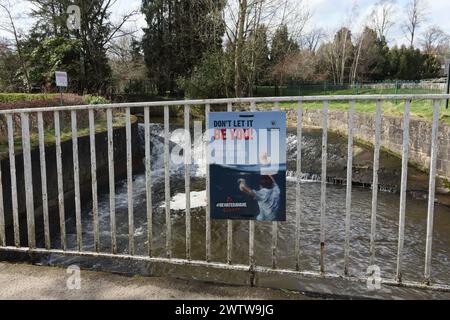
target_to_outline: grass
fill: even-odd
[[[56,98],[60,99],[59,98],[59,94],[38,94],[16,93],[0,93],[0,103],[13,103],[23,101],[47,100],[52,100]]]
[[[411,103],[410,111],[413,118],[431,121],[433,116],[433,109],[432,102],[428,100],[418,100]],[[393,116],[403,116],[405,104],[404,101],[383,101],[382,111],[384,115]],[[355,111],[361,113],[376,113],[376,101],[357,101],[355,107]],[[329,110],[338,110],[347,112],[349,108],[349,102],[332,101],[329,104]],[[303,102],[303,108],[306,109],[318,110],[323,108],[323,102]],[[445,110],[445,104],[441,104],[441,116],[440,118],[443,123],[450,125],[450,114],[449,110]],[[286,109],[293,108],[297,108],[298,104],[294,102],[280,103],[280,107]],[[263,104],[262,107],[272,108],[272,104]]]
[[[392,88],[387,88],[373,89],[369,88],[359,89],[355,88],[337,89],[334,90],[330,89],[326,90],[322,85],[316,85],[310,86],[306,85],[304,88],[293,88],[285,87],[278,89],[282,96],[311,96],[334,95],[366,95],[371,94],[375,95],[380,94],[438,94],[443,92],[439,90],[435,90],[414,88],[402,88],[398,89]],[[257,87],[256,95],[262,97],[271,96],[275,96],[275,87],[267,86]]]
[[[56,141],[55,138],[55,133],[54,128],[50,130],[45,130],[44,135],[44,139],[45,145],[54,145]],[[113,122],[113,128],[123,127],[126,123],[125,118],[125,114],[119,113],[114,115]],[[0,139],[0,159],[8,157],[9,152],[9,148],[7,139]],[[96,133],[106,132],[107,128],[107,124],[105,119],[101,118],[96,119],[95,128]],[[72,139],[72,132],[70,127],[61,128],[61,142],[67,141]],[[22,152],[22,138],[19,134],[14,137],[14,145],[16,154]],[[32,149],[39,147],[39,138],[38,133],[30,133],[30,143]],[[83,127],[78,129],[78,138],[84,137],[89,135],[89,127]],[[132,116],[132,123],[136,122],[136,118]]]

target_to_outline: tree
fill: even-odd
[[[68,43],[64,45],[66,49],[70,42],[71,46],[75,48],[76,53],[73,57],[71,66],[67,66],[69,70],[75,70],[71,76],[72,82],[77,83],[79,93],[106,93],[106,84],[110,81],[111,73],[107,54],[111,47],[112,41],[126,35],[123,29],[124,24],[132,18],[138,11],[132,10],[122,16],[116,24],[112,22],[110,16],[116,1],[110,0],[27,0],[34,4],[35,9],[32,14],[36,21],[32,29],[28,42],[29,52],[44,50],[43,44],[50,45],[44,40],[52,40],[61,43],[61,38],[65,38]],[[81,19],[80,30],[68,30],[66,22],[68,18],[66,11],[69,4],[77,5],[80,9]],[[41,61],[43,66],[47,61]]]
[[[181,77],[188,77],[206,52],[216,50],[222,46],[222,38],[224,31],[222,12],[224,5],[224,1],[202,0],[188,0],[184,1],[170,0],[143,0],[142,11],[146,18],[148,27],[144,29],[144,36],[142,42],[146,64],[149,72],[150,79],[156,84],[159,94],[174,93],[177,88],[177,79]]]
[[[254,84],[267,79],[267,72],[270,67],[270,51],[268,42],[267,27],[264,25],[259,25],[250,35],[245,43],[243,64],[244,70],[243,74],[245,75],[247,82],[246,86],[249,95],[253,95]]]
[[[371,15],[372,23],[374,30],[376,31],[379,38],[387,40],[389,31],[395,24],[393,20],[393,16],[395,8],[395,4],[394,0],[379,0],[375,5]]]
[[[225,12],[226,36],[227,44],[234,50],[235,80],[235,86],[236,96],[240,96],[244,94],[243,89],[245,78],[249,78],[244,75],[243,64],[243,60],[242,51],[245,50],[245,43],[253,33],[263,23],[266,27],[269,35],[275,32],[280,26],[289,25],[291,33],[294,39],[299,39],[305,26],[312,16],[308,8],[304,6],[304,1],[300,0],[295,1],[283,0],[228,0]]]
[[[390,69],[389,76],[391,79],[406,80],[418,80],[428,78],[433,78],[439,75],[441,65],[436,57],[432,55],[422,53],[419,49],[415,49],[411,47],[402,46],[401,48],[394,47],[389,51]]]
[[[120,38],[113,42],[110,50],[111,54],[109,63],[112,70],[112,77],[115,87],[119,87],[121,91],[130,92],[136,92],[140,93],[149,91],[144,84],[148,74],[148,71],[145,65],[141,43],[136,40],[133,36],[130,35]]]
[[[23,84],[18,74],[16,66],[19,65],[19,61],[17,53],[12,50],[7,42],[0,40],[0,91],[5,92],[16,92]]]
[[[409,0],[409,1],[405,8],[406,12],[406,20],[403,25],[403,30],[407,38],[410,43],[410,47],[414,47],[414,44],[418,30],[427,19],[426,5],[425,0]]]
[[[354,57],[351,72],[351,83],[355,83],[356,80],[378,80],[382,79],[388,68],[388,55],[389,49],[384,39],[378,39],[376,31],[368,27],[366,27],[358,40],[358,44]]]
[[[314,53],[316,52],[318,47],[320,43],[326,36],[325,32],[323,29],[319,28],[315,28],[310,31],[304,35],[302,37],[302,48],[305,49],[305,48],[311,52]]]
[[[24,55],[22,51],[22,42],[20,38],[19,32],[16,26],[15,19],[12,12],[12,4],[7,0],[1,0],[0,4],[0,8],[6,16],[6,21],[1,23],[0,24],[0,29],[12,35],[14,40],[15,48],[17,50],[19,63],[24,77],[25,77],[25,85],[28,91],[31,91],[31,86],[29,76],[29,72],[26,60]]]
[[[438,54],[439,47],[443,46],[450,39],[450,35],[444,32],[440,27],[436,26],[432,26],[424,32],[421,41],[422,47],[424,52],[428,54]]]

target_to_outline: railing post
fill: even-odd
[[[300,233],[302,213],[301,210],[301,188],[302,166],[302,127],[303,111],[302,102],[301,99],[298,103],[297,114],[297,166],[296,171],[297,175],[296,184],[296,238],[295,246],[296,264],[296,270],[299,271],[300,269]]]
[[[59,111],[54,111],[55,141],[56,139],[56,157],[57,173],[58,195],[59,212],[60,224],[60,230],[61,246],[64,251],[68,250],[67,249],[66,231],[65,220],[65,215],[64,192],[63,177],[62,156],[61,139],[60,116]]]
[[[211,257],[211,230],[210,209],[211,211],[210,204],[210,173],[209,166],[210,162],[209,155],[209,151],[206,154],[206,182],[207,204],[207,209],[205,213],[205,229],[206,255],[205,260],[210,263]],[[210,104],[205,104],[205,118],[206,128],[209,129],[209,122]],[[206,141],[206,150],[209,150],[208,146],[210,141]]]
[[[164,157],[165,179],[165,203],[166,225],[166,256],[170,259],[172,256],[172,233],[171,235],[172,228],[171,215],[170,202],[171,198],[170,189],[170,158],[169,151],[170,153],[169,144],[169,136],[170,132],[169,123],[169,119],[170,115],[168,106],[164,106]]]
[[[371,226],[370,241],[370,265],[373,265],[375,261],[376,250],[375,246],[376,238],[377,210],[378,200],[378,191],[379,185],[378,180],[379,166],[381,143],[381,132],[382,110],[382,101],[378,99],[377,103],[375,119],[375,146],[374,150],[373,171],[372,196]]]
[[[98,205],[98,194],[97,172],[96,149],[96,141],[95,137],[96,133],[95,128],[95,123],[94,110],[89,108],[88,118],[89,116],[89,125],[90,145],[91,167],[91,173],[92,195],[92,204],[93,220],[94,242],[94,250],[98,253],[100,250],[100,241],[99,228]]]
[[[32,169],[31,149],[30,140],[29,115],[28,113],[21,113],[22,137],[22,147],[23,151],[24,171],[25,195],[26,206],[27,216],[27,226],[28,244],[29,248],[36,248],[35,229],[34,202],[33,190]]]
[[[76,110],[72,110],[71,113],[72,135],[73,164],[74,178],[75,207],[76,230],[77,238],[77,245],[78,251],[82,251],[82,234],[81,213],[80,190],[79,167],[78,144],[77,114]]]
[[[228,264],[232,264],[232,255],[233,237],[233,221],[231,220],[227,220],[227,262]],[[227,112],[231,112],[233,111],[233,107],[232,103],[228,103],[227,106]]]
[[[10,172],[12,204],[13,219],[14,229],[14,242],[16,247],[20,247],[20,239],[19,216],[18,211],[17,188],[16,168],[15,157],[14,129],[14,128],[12,114],[6,114],[7,121],[8,141]]]
[[[349,274],[349,262],[350,242],[351,220],[352,191],[352,186],[353,180],[352,176],[353,172],[353,147],[354,143],[353,138],[354,118],[355,106],[355,101],[350,101],[350,108],[348,114],[348,145],[347,168],[346,205],[345,232],[345,238],[344,261],[344,273],[347,277]]]
[[[47,182],[46,157],[45,149],[45,145],[44,124],[42,111],[37,113],[38,125],[39,146],[40,158],[41,181],[42,195],[42,204],[43,212],[44,228],[45,248],[50,251],[51,248],[50,232],[49,219],[48,197]]]
[[[190,176],[191,154],[191,146],[190,121],[190,106],[185,104],[184,111],[185,139],[184,146],[185,175],[185,183],[186,205],[186,259],[189,260],[191,259],[191,214],[190,209],[191,205],[190,196]]]
[[[133,189],[133,175],[132,142],[131,117],[130,108],[126,108],[126,147],[127,169],[127,186],[128,208],[128,237],[129,243],[128,247],[130,256],[135,254],[134,228],[134,212]]]
[[[401,185],[400,200],[399,223],[398,253],[397,256],[397,268],[396,277],[398,282],[402,282],[402,266],[403,258],[404,236],[405,223],[406,205],[406,198],[408,175],[409,152],[410,120],[410,107],[411,101],[407,100],[405,104],[404,118],[403,125],[403,138],[402,161],[402,168]]]
[[[108,162],[109,184],[109,201],[110,217],[111,239],[111,251],[114,255],[117,253],[116,230],[116,219],[115,196],[115,181],[114,158],[114,143],[113,122],[113,118],[112,109],[108,108],[106,112],[107,116],[108,145]]]
[[[321,189],[320,212],[320,272],[323,273],[325,272],[325,264],[324,259],[325,253],[326,229],[326,194],[327,172],[327,165],[328,151],[327,147],[328,131],[328,114],[329,102],[325,100],[323,104],[322,135],[322,166]]]
[[[431,271],[432,249],[433,236],[434,216],[435,196],[436,182],[437,166],[438,140],[439,126],[440,104],[440,100],[435,100],[433,107],[432,141],[431,153],[430,172],[429,188],[428,207],[427,230],[426,243],[425,266],[424,279],[426,284],[429,285],[431,284]]]

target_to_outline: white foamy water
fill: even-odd
[[[190,197],[191,209],[200,208],[206,207],[206,190],[202,191],[198,191],[200,192],[192,191],[190,193]],[[187,199],[186,193],[177,193],[172,199],[170,203],[170,206],[171,210],[185,210],[186,208],[186,197]],[[162,204],[159,208],[164,208],[166,204]]]

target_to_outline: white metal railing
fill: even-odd
[[[374,262],[378,195],[378,176],[381,141],[381,122],[383,101],[405,101],[403,147],[396,279],[383,279],[382,283],[388,285],[421,288],[450,292],[450,284],[443,285],[433,284],[431,280],[431,261],[433,232],[440,106],[444,100],[449,99],[450,95],[372,95],[367,96],[335,96],[256,98],[198,100],[114,104],[8,110],[0,110],[0,117],[6,117],[8,140],[14,246],[8,246],[6,241],[4,201],[0,166],[0,251],[22,252],[43,254],[52,253],[73,256],[86,256],[168,263],[178,265],[188,265],[249,272],[252,285],[256,273],[274,273],[333,279],[341,278],[353,281],[364,281],[368,279],[349,275],[350,238],[352,215],[352,182],[346,185],[345,244],[343,274],[329,273],[326,269],[326,214],[328,122],[328,108],[331,101],[349,101],[347,182],[352,180],[355,101],[372,101],[376,102],[375,127],[375,142],[370,239],[370,262]],[[227,263],[211,262],[211,223],[208,203],[205,218],[206,244],[204,261],[191,259],[192,247],[190,197],[186,196],[186,246],[184,259],[172,258],[172,226],[169,160],[169,107],[174,106],[184,106],[184,121],[186,130],[190,129],[190,106],[204,106],[207,121],[212,105],[226,105],[230,113],[235,105],[248,106],[251,111],[256,111],[257,104],[272,103],[276,111],[282,102],[298,102],[296,205],[295,228],[295,269],[280,269],[277,265],[278,235],[278,221],[272,224],[272,268],[255,265],[255,221],[249,221],[249,239],[248,264],[233,264],[233,221],[227,221]],[[433,100],[432,143],[429,188],[425,267],[422,283],[404,281],[402,273],[405,221],[405,212],[408,170],[410,106],[413,100]],[[301,196],[302,142],[302,124],[303,102],[323,102],[322,170],[321,181],[319,262],[320,272],[300,270],[300,244],[302,209]],[[153,248],[151,155],[150,148],[150,109],[164,108],[164,177],[165,181],[166,257],[154,256]],[[145,133],[145,172],[148,228],[147,233],[148,251],[146,256],[135,254],[132,166],[132,147],[131,112],[132,108],[143,108]],[[125,109],[128,215],[128,254],[118,253],[116,231],[113,116],[113,109]],[[111,253],[100,252],[97,183],[96,149],[95,144],[96,136],[94,110],[106,110],[110,207]],[[94,247],[93,252],[83,250],[81,216],[77,111],[88,110],[92,188]],[[71,116],[76,232],[76,250],[67,250],[63,176],[63,169],[60,112],[70,111]],[[52,248],[51,244],[46,169],[46,159],[43,114],[53,113],[55,136],[59,220],[61,248]],[[30,135],[30,114],[37,114],[37,122],[42,190],[42,206],[44,226],[44,248],[37,248],[36,244]],[[24,170],[28,246],[21,246],[18,210],[13,116],[20,115]],[[185,172],[185,194],[190,194],[190,170],[187,160],[191,158],[191,150],[188,146],[183,154],[186,159]],[[206,183],[209,200],[209,173],[207,165]]]

